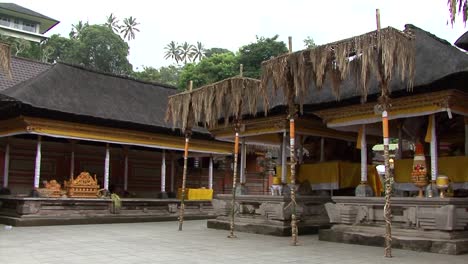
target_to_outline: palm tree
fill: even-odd
[[[7,43],[0,42],[0,68],[5,74],[6,77],[10,79],[12,78],[11,73],[11,52],[10,45],[6,44]]]
[[[188,59],[190,61],[193,57],[194,55],[193,50],[195,47],[191,44],[187,44],[189,43],[185,42],[180,46],[179,47],[179,53],[182,61],[183,59],[184,63],[185,64],[186,64]]]
[[[119,23],[119,20],[111,13],[107,18],[106,22],[107,23],[103,24],[112,30],[114,31],[112,32],[119,33],[120,31],[121,25],[117,24]]]
[[[196,46],[193,46],[192,51],[193,55],[193,59],[194,63],[197,59],[200,61],[205,57],[205,49],[202,43],[198,41]]]
[[[171,58],[172,59],[176,61],[177,64],[181,59],[181,57],[180,50],[178,44],[173,41],[172,40],[169,44],[168,43],[164,49],[166,50],[164,58],[167,59]]]
[[[75,39],[79,38],[80,35],[85,28],[89,26],[89,24],[88,22],[84,23],[80,20],[76,25],[74,24],[72,24],[72,30],[69,35],[71,39],[72,38]]]
[[[124,25],[123,25],[121,30],[120,33],[124,33],[124,39],[127,38],[128,40],[135,39],[135,31],[139,32],[140,30],[135,27],[141,23],[136,22],[136,18],[133,18],[131,15],[129,18],[125,18],[123,21]]]

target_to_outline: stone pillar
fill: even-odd
[[[40,178],[41,162],[41,145],[42,137],[40,136],[38,136],[36,152],[35,164],[34,179],[34,189],[40,188],[39,187]]]
[[[430,153],[431,155],[431,181],[435,182],[438,175],[438,159],[437,142],[436,127],[436,123],[435,116],[434,114],[430,116],[432,124],[431,129]]]
[[[208,189],[213,189],[213,157],[211,154],[209,161],[209,170],[208,185]]]
[[[10,144],[8,143],[7,142],[5,150],[4,165],[3,185],[4,188],[8,188],[9,174],[9,169],[10,151]]]
[[[362,125],[359,137],[360,137],[360,145],[357,147],[360,147],[361,153],[361,183],[356,187],[355,194],[357,196],[374,196],[373,191],[371,187],[367,184],[368,179],[367,162],[367,148],[366,129],[366,125]]]
[[[166,154],[165,150],[162,150],[162,156],[161,173],[161,193],[165,193],[166,191]]]
[[[107,190],[109,189],[109,179],[110,161],[110,152],[109,145],[107,142],[106,147],[105,163],[104,174],[104,189]]]
[[[287,139],[287,133],[285,132],[284,131],[283,135],[281,147],[281,170],[282,175],[281,180],[282,184],[287,184],[287,157],[286,153]]]
[[[124,191],[128,191],[128,161],[129,151],[128,147],[124,147]]]

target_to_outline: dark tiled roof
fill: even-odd
[[[1,93],[36,109],[46,109],[63,113],[137,124],[163,128],[171,128],[164,120],[167,106],[168,96],[178,92],[174,87],[170,86],[139,81],[134,79],[95,71],[78,66],[61,63],[57,63],[37,76],[3,91]]]
[[[468,51],[468,31],[467,31],[455,41],[454,45],[467,51]]]
[[[28,9],[13,3],[0,3],[0,8],[1,8],[9,10],[20,13],[23,13],[28,15],[33,16],[40,18],[56,21],[55,19],[48,17],[32,10]]]
[[[3,71],[0,71],[0,91],[4,90],[27,80],[38,75],[47,70],[53,66],[50,64],[44,63],[28,59],[17,57],[12,57],[11,61],[12,75],[11,79],[6,76]]]

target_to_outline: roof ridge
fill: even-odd
[[[422,32],[426,34],[430,37],[446,45],[453,46],[450,42],[446,40],[441,38],[430,32],[418,27],[413,24],[412,24],[409,23],[404,25],[405,29],[406,30],[410,30],[410,31],[414,29],[420,30]]]
[[[67,62],[59,61],[55,64],[57,65],[60,64],[76,68],[94,73],[105,75],[118,78],[137,82],[150,85],[157,86],[168,89],[177,90],[177,87],[167,84],[165,84],[157,82],[146,81],[132,77],[133,76],[119,74],[111,73],[103,71],[93,68],[77,64]]]
[[[12,56],[12,58],[17,59],[18,59],[31,62],[45,65],[52,66],[54,65],[54,63],[50,63],[41,61],[35,59],[29,58],[18,56]]]

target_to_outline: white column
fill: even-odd
[[[162,156],[161,173],[161,192],[165,192],[166,190],[166,153],[164,149],[162,151]]]
[[[399,128],[398,126],[398,146],[397,159],[402,159],[403,145],[402,139],[403,141],[402,136],[402,127],[403,125],[401,121]]]
[[[75,165],[75,144],[76,143],[72,142],[72,147],[70,159],[70,178],[73,178],[75,169],[74,167]]]
[[[324,162],[325,160],[325,149],[324,151],[325,143],[325,138],[322,137],[320,143],[320,162]]]
[[[281,176],[282,174],[281,181],[284,184],[288,183],[287,182],[287,158],[286,154],[287,138],[287,134],[285,131],[283,134],[283,138],[281,146],[281,168]]]
[[[175,157],[174,151],[171,156],[171,192],[174,192],[175,178],[174,179],[175,175],[175,160],[174,155]]]
[[[436,123],[435,116],[434,114],[430,116],[432,124],[431,131],[430,151],[431,153],[431,180],[434,181],[436,180],[438,173],[438,159],[437,154],[438,156],[437,149],[437,144],[436,127]]]
[[[366,125],[362,125],[362,131],[360,149],[361,147],[361,182],[367,182],[368,177],[367,173],[367,151],[366,132]]]
[[[124,150],[124,191],[127,191],[128,189],[128,160],[129,152],[128,148]]]
[[[35,165],[34,182],[34,187],[35,189],[39,188],[40,177],[41,163],[41,136],[38,136],[37,146],[36,153]]]
[[[241,151],[240,170],[240,183],[242,184],[246,182],[245,167],[246,169],[246,150],[247,150],[245,142],[245,138],[244,136],[241,140]]]
[[[304,136],[302,135],[298,135],[297,138],[298,138],[298,142],[299,146],[298,147],[298,154],[297,152],[298,158],[298,163],[299,165],[303,163],[304,150],[303,145]]]
[[[3,187],[6,188],[8,187],[9,175],[9,169],[10,151],[10,145],[8,142],[6,145],[4,161],[4,168]]]
[[[105,163],[104,174],[104,189],[108,190],[109,186],[109,178],[110,160],[110,152],[109,145],[107,142],[106,147]]]
[[[208,187],[209,189],[213,189],[213,157],[211,154],[209,161],[209,168]]]

